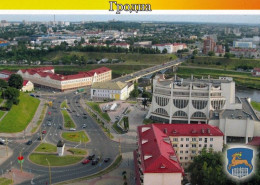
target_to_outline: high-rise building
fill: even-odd
[[[203,52],[204,54],[208,54],[210,51],[214,51],[214,49],[216,45],[216,43],[212,37],[208,36],[204,41]]]

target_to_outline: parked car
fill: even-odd
[[[76,129],[75,128],[71,128],[68,130],[72,131],[76,131]]]
[[[82,128],[86,128],[86,124],[83,124]]]
[[[59,126],[59,129],[62,130],[63,129],[62,126]]]
[[[90,154],[87,158],[87,159],[92,160],[95,158],[95,154],[91,155]]]
[[[93,159],[95,160],[92,160],[92,165],[94,165],[98,164],[98,160],[97,159]]]
[[[87,164],[91,161],[89,159],[84,159],[86,160],[82,161],[82,164]]]
[[[110,161],[110,158],[105,158],[104,161],[106,163]]]
[[[30,140],[26,142],[26,145],[31,145],[32,144],[32,140]]]
[[[46,134],[47,132],[48,131],[44,130],[43,129],[42,134]]]
[[[51,126],[52,125],[50,121],[46,124],[49,126]]]
[[[79,117],[80,116],[77,112],[77,117]]]
[[[87,119],[87,116],[82,117],[85,119]]]

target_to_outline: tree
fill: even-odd
[[[139,93],[138,89],[138,85],[136,82],[134,85],[134,89],[130,94],[131,97],[138,97]]]
[[[5,80],[1,79],[0,80],[0,89],[5,88],[9,85],[8,84]]]
[[[208,56],[215,56],[215,53],[213,51],[209,51],[208,54]]]
[[[167,53],[167,49],[165,47],[162,51],[163,54],[166,54]]]
[[[124,117],[123,119],[124,125],[124,129],[127,130],[129,129],[129,122],[128,117]]]
[[[7,89],[2,92],[2,97],[5,98],[6,98],[13,101],[14,100],[18,98],[20,94],[20,91],[18,89],[11,87],[7,87]]]
[[[142,100],[142,105],[144,106],[144,110],[147,105],[147,99],[146,98]]]
[[[225,53],[224,57],[228,59],[231,58],[232,55],[231,54],[227,52],[228,53]]]
[[[8,81],[8,85],[11,87],[13,87],[17,89],[21,89],[23,86],[23,78],[18,74],[12,74],[9,79]]]
[[[198,50],[194,50],[192,54],[195,55],[199,54],[198,53]]]
[[[203,185],[224,185],[228,184],[231,185],[235,185],[235,183],[228,179],[226,175],[223,170],[222,153],[218,152],[218,153],[212,151],[212,150],[208,151],[204,148],[201,152],[201,154],[197,156],[195,156],[193,161],[188,168],[188,170],[191,174],[191,182],[192,184]]]

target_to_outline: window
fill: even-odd
[[[210,144],[210,148],[214,147],[212,146],[214,145]]]
[[[183,151],[181,149],[180,153],[183,154]]]
[[[192,154],[196,154],[196,151],[192,151]]]
[[[180,157],[180,160],[184,159],[182,158],[184,157]]]
[[[181,141],[184,141],[184,138],[181,138]]]
[[[213,141],[213,138],[210,138],[210,141]]]
[[[191,157],[191,161],[192,160],[195,158]]]
[[[186,138],[186,141],[189,141],[189,138]]]
[[[199,148],[200,147],[203,145],[199,144]]]
[[[178,138],[173,138],[173,141],[178,141]]]
[[[196,138],[192,138],[192,141],[196,141]]]
[[[192,144],[192,147],[195,148],[196,146],[196,144]]]
[[[183,144],[180,144],[180,147],[183,147]]]
[[[177,144],[173,144],[173,147],[177,147],[178,145]]]
[[[207,148],[207,144],[204,144],[204,147]]]
[[[202,138],[199,138],[199,141],[202,141]]]
[[[186,154],[190,153],[188,152],[190,151],[185,151]]]
[[[204,138],[204,142],[207,143],[207,138]]]
[[[186,147],[189,147],[189,144],[186,144]]]
[[[188,157],[185,157],[185,160],[188,160]]]

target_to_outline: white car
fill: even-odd
[[[76,129],[75,128],[71,128],[68,130],[72,131],[76,131]]]

